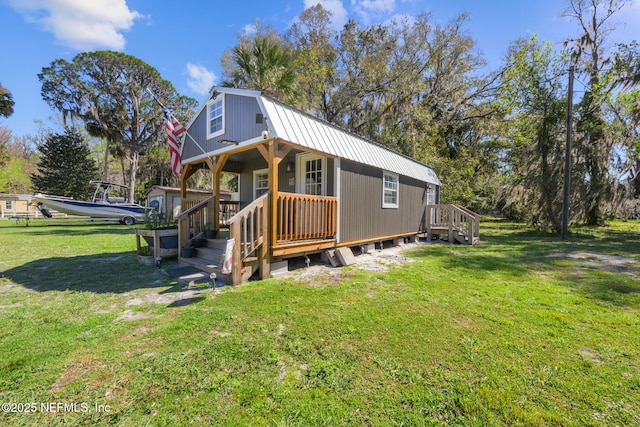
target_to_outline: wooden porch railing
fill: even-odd
[[[220,225],[225,226],[229,225],[230,219],[238,213],[239,209],[239,201],[220,200]]]
[[[277,241],[288,241],[334,237],[337,232],[337,197],[319,196],[280,192],[278,196],[277,204],[278,212],[278,220]]]
[[[270,193],[268,191],[229,219],[230,237],[235,239],[234,250],[234,262],[237,260],[244,260],[252,254],[265,242],[267,233],[268,221],[268,198]]]
[[[243,280],[244,268],[244,261],[248,259],[252,255],[256,257],[256,260],[260,260],[262,269],[268,268],[268,228],[269,202],[270,192],[267,192],[254,201],[228,220],[230,236],[234,241],[232,254],[231,279],[234,285],[239,283]]]
[[[456,238],[463,243],[472,245],[479,240],[479,226],[480,216],[477,214],[465,208],[453,204],[449,205],[426,205],[426,220],[427,234],[430,238],[434,234],[445,231],[448,233],[448,239],[451,243]]]
[[[182,211],[177,217],[180,232],[179,241],[180,248],[186,246],[189,239],[203,232],[214,220],[214,214],[216,207],[215,196],[211,196],[206,198],[188,198],[182,200]]]

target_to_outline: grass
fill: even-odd
[[[574,227],[569,241],[525,229],[522,225],[490,220],[481,224],[483,244],[473,247],[454,245],[423,245],[406,253],[414,261],[380,272],[355,267],[322,270],[316,275],[255,282],[219,289],[183,288],[156,270],[136,263],[134,230],[121,225],[35,223],[28,228],[3,220],[0,231],[0,402],[37,403],[36,413],[0,412],[0,425],[117,425],[130,426],[219,425],[318,426],[352,425],[567,426],[639,425],[640,417],[640,223],[619,221],[600,229]],[[42,408],[39,403],[68,404]]]

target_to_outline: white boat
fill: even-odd
[[[52,217],[50,210],[53,210],[70,215],[104,219],[117,219],[122,223],[128,225],[132,225],[137,221],[144,221],[145,212],[150,209],[135,203],[128,203],[124,197],[110,197],[110,190],[114,188],[124,190],[129,188],[122,185],[104,181],[95,180],[90,182],[97,185],[93,196],[92,201],[80,201],[69,197],[48,195],[44,194],[37,194],[33,197],[37,202],[38,207],[45,217]]]

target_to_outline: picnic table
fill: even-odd
[[[29,226],[29,222],[31,218],[31,215],[27,214],[16,214],[9,217],[10,220],[15,220],[17,225],[23,222],[24,222],[27,227]]]

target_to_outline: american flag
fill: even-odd
[[[168,144],[171,160],[172,168],[176,176],[180,177],[182,172],[179,137],[187,130],[175,117],[165,110],[164,114],[165,116],[165,124],[168,140]]]

